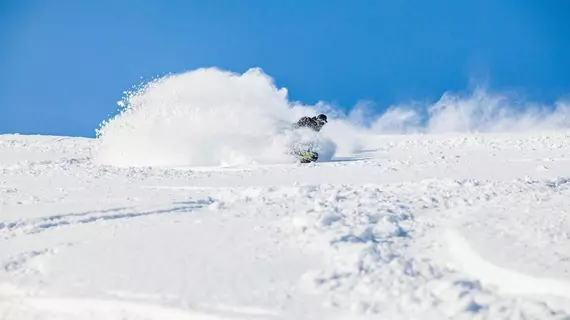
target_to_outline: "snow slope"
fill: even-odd
[[[373,319],[570,319],[570,132],[555,132],[503,134],[378,135],[368,138],[356,151],[323,163],[304,165],[289,163],[245,164],[221,167],[174,166],[111,166],[95,160],[96,140],[83,138],[7,135],[0,136],[0,319]]]

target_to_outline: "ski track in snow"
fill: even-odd
[[[570,169],[567,155],[570,150],[569,133],[526,133],[522,134],[441,135],[379,137],[353,156],[305,166],[291,164],[221,168],[104,167],[90,162],[94,140],[80,138],[0,135],[0,319],[362,319],[375,318],[404,319],[570,319]]]
[[[54,228],[59,228],[65,226],[93,223],[102,221],[111,220],[129,219],[146,216],[167,214],[181,212],[189,212],[202,206],[211,204],[211,202],[206,200],[184,203],[184,206],[178,206],[165,209],[139,212],[127,212],[132,210],[121,208],[90,212],[62,214],[27,220],[22,220],[11,222],[4,222],[0,223],[0,234],[4,234],[6,238],[20,234],[39,233]]]

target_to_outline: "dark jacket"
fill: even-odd
[[[303,117],[297,122],[292,126],[296,129],[303,128],[308,128],[318,132],[320,131],[324,124],[325,123],[319,122],[317,121],[317,117]]]

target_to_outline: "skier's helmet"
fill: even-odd
[[[327,116],[323,114],[321,114],[316,117],[317,122],[322,126],[326,123],[327,123]]]

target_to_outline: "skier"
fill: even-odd
[[[319,114],[318,116],[314,117],[303,117],[294,124],[292,128],[299,129],[304,128],[308,128],[318,133],[327,122],[327,116],[323,114]],[[313,143],[303,146],[298,146],[294,152],[299,158],[301,163],[307,163],[316,161],[318,158],[318,153],[313,150]]]

